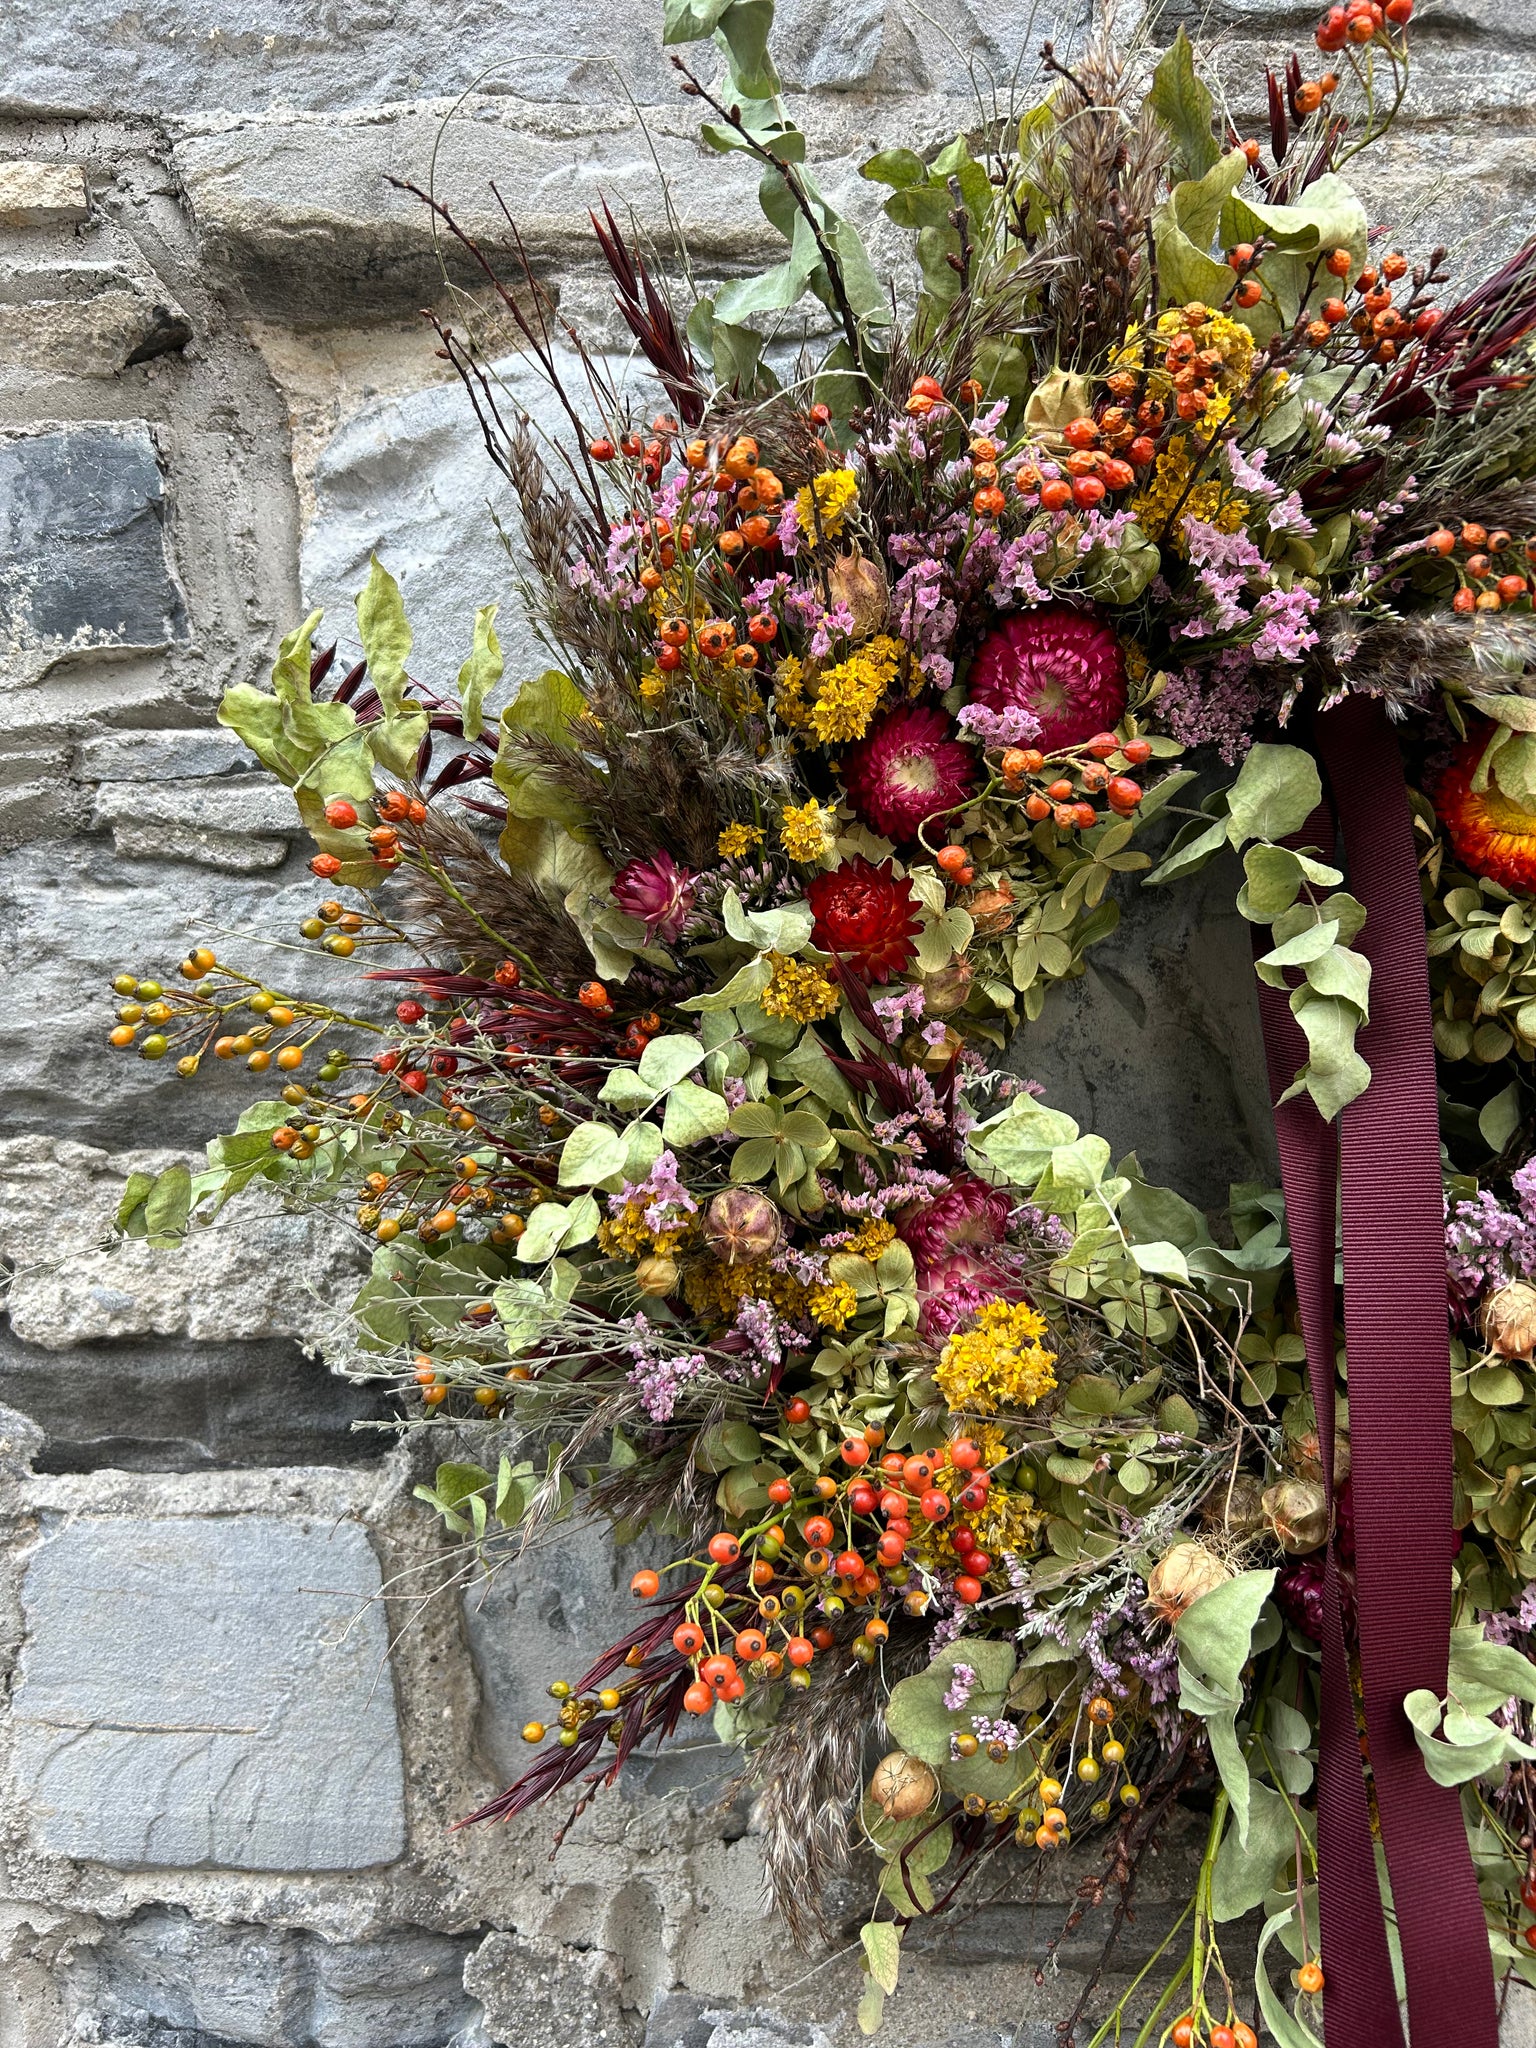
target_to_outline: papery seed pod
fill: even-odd
[[[1288,1461],[1297,1478],[1322,1484],[1323,1476],[1321,1440],[1318,1430],[1312,1428],[1291,1439],[1287,1446]],[[1334,1442],[1334,1484],[1339,1487],[1349,1476],[1352,1467],[1348,1434],[1336,1432]]]
[[[876,1767],[869,1782],[868,1794],[887,1819],[901,1821],[915,1818],[929,1809],[938,1795],[938,1780],[932,1769],[918,1758],[899,1750],[887,1754]]]
[[[1482,1329],[1486,1343],[1503,1358],[1529,1359],[1536,1348],[1536,1288],[1523,1281],[1513,1281],[1500,1288],[1487,1299],[1482,1312]]]
[[[679,1273],[676,1261],[664,1254],[652,1254],[639,1262],[635,1270],[637,1283],[642,1293],[654,1297],[664,1297],[672,1293],[678,1283]]]
[[[870,637],[884,625],[888,614],[889,594],[885,576],[879,563],[866,558],[856,546],[851,552],[834,560],[826,573],[831,605],[845,604],[852,617],[851,637],[860,640]]]
[[[922,985],[925,1013],[934,1017],[946,1017],[962,1007],[968,995],[974,973],[968,961],[959,957],[947,967],[923,978]]]
[[[1232,1567],[1199,1542],[1188,1540],[1174,1545],[1153,1570],[1148,1580],[1145,1607],[1155,1618],[1172,1625],[1200,1598],[1235,1575]]]
[[[1291,1555],[1305,1555],[1317,1550],[1326,1542],[1329,1528],[1329,1498],[1321,1484],[1312,1480],[1287,1478],[1266,1489],[1262,1497],[1265,1522],[1285,1550]]]
[[[1206,1527],[1238,1540],[1257,1535],[1265,1526],[1262,1498],[1262,1483],[1250,1474],[1239,1474],[1234,1478],[1223,1478],[1205,1497],[1201,1504],[1201,1520]]]
[[[771,1200],[757,1189],[745,1187],[728,1189],[714,1197],[705,1214],[705,1236],[710,1249],[721,1262],[731,1267],[770,1257],[779,1245],[782,1225],[780,1213]]]

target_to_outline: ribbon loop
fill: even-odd
[[[1344,1111],[1338,1137],[1303,1097],[1275,1111],[1291,1245],[1325,1471],[1331,1470],[1333,1434],[1335,1205],[1341,1157],[1345,1304],[1360,1680],[1372,1780],[1401,1947],[1412,2048],[1454,2038],[1461,2048],[1498,2048],[1498,2018],[1486,1927],[1456,1792],[1429,1779],[1401,1703],[1418,1686],[1444,1694],[1450,1630],[1452,1446],[1444,1233],[1435,1069],[1421,896],[1401,756],[1380,704],[1353,696],[1317,719],[1316,741],[1337,805],[1350,887],[1367,911],[1358,946],[1372,964],[1372,1014],[1358,1041],[1373,1076],[1364,1094]],[[1341,1611],[1336,1545],[1331,1541],[1326,1566],[1319,1816],[1325,2003],[1329,2048],[1399,2048],[1402,2042]],[[1260,998],[1270,1084],[1278,1097],[1307,1051],[1283,994],[1265,989]],[[1335,817],[1326,799],[1302,835],[1331,852]]]

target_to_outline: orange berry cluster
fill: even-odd
[[[1426,551],[1451,562],[1459,578],[1453,604],[1456,612],[1495,611],[1530,600],[1536,585],[1536,537],[1518,543],[1507,529],[1488,529],[1478,522],[1465,522],[1458,531],[1441,527],[1426,537]],[[1508,566],[1518,560],[1525,565],[1520,568]]]
[[[427,806],[421,799],[408,797],[404,791],[393,790],[375,803],[374,809],[379,822],[368,831],[367,839],[372,861],[386,872],[397,866],[401,857],[399,826],[407,822],[420,825],[427,817]],[[324,806],[325,824],[335,830],[349,830],[359,824],[359,811],[352,801],[343,797],[332,797]],[[322,880],[329,880],[340,872],[344,862],[333,853],[320,852],[309,861],[310,870]]]
[[[1395,251],[1383,258],[1379,266],[1367,266],[1359,272],[1353,287],[1357,302],[1353,309],[1337,295],[1324,300],[1318,316],[1307,325],[1307,338],[1314,346],[1326,342],[1334,330],[1347,324],[1363,345],[1378,361],[1391,362],[1408,341],[1428,336],[1438,324],[1441,316],[1432,304],[1404,311],[1395,305],[1393,287],[1408,273],[1407,257]],[[1342,281],[1348,278],[1354,261],[1349,249],[1332,250],[1325,263],[1328,273]]]
[[[1048,769],[1046,756],[1036,748],[1006,748],[1000,761],[1005,785],[1013,793],[1026,789],[1032,780],[1040,783],[1024,800],[1025,815],[1036,824],[1051,818],[1060,830],[1089,830],[1102,819],[1092,799],[1100,796],[1115,815],[1129,818],[1143,800],[1144,790],[1132,775],[1112,772],[1110,765],[1117,757],[1129,767],[1141,767],[1152,757],[1152,745],[1142,738],[1123,741],[1107,731],[1091,738],[1080,751],[1087,758]]]
[[[1317,47],[1326,54],[1336,53],[1350,46],[1361,47],[1386,36],[1391,27],[1406,27],[1413,14],[1413,0],[1344,0],[1344,4],[1331,5],[1314,33]]]
[[[905,407],[906,412],[913,418],[924,418],[948,403],[942,385],[931,375],[920,375],[913,381]],[[983,395],[982,387],[974,378],[963,380],[956,395],[961,406],[973,408],[981,402]]]

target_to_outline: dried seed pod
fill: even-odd
[[[1265,1522],[1285,1550],[1291,1555],[1306,1555],[1321,1548],[1327,1539],[1329,1524],[1329,1503],[1326,1491],[1317,1481],[1288,1477],[1265,1490],[1262,1499]]]
[[[1502,1357],[1525,1360],[1536,1350],[1536,1288],[1523,1281],[1513,1281],[1500,1288],[1487,1299],[1482,1312],[1483,1335],[1488,1345]]]
[[[1146,1608],[1156,1619],[1173,1624],[1201,1597],[1234,1576],[1233,1568],[1198,1541],[1186,1540],[1173,1546],[1154,1569],[1147,1582]]]
[[[876,1767],[869,1782],[868,1794],[888,1820],[912,1820],[929,1809],[938,1795],[938,1780],[932,1769],[918,1758],[899,1750],[887,1754]]]
[[[723,1264],[734,1266],[769,1257],[779,1246],[782,1224],[779,1210],[767,1196],[752,1187],[726,1189],[712,1199],[705,1216],[705,1238],[712,1252]]]
[[[672,1293],[678,1283],[679,1273],[676,1261],[664,1254],[652,1254],[639,1262],[636,1268],[636,1280],[641,1292],[649,1296],[664,1297]]]
[[[852,616],[851,638],[859,640],[871,637],[885,624],[889,607],[889,594],[885,576],[879,564],[866,558],[857,547],[834,560],[826,573],[831,604],[845,604]]]
[[[1266,1525],[1262,1504],[1263,1487],[1259,1479],[1247,1474],[1239,1474],[1234,1478],[1224,1478],[1206,1495],[1201,1505],[1201,1520],[1207,1528],[1219,1531],[1236,1541],[1257,1535]]]

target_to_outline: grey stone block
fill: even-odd
[[[112,831],[114,850],[130,858],[152,860],[175,859],[236,872],[262,872],[283,865],[292,841],[303,834],[293,796],[274,776],[261,773],[182,781],[110,782],[99,786],[93,813],[94,826]]]
[[[155,446],[146,423],[93,423],[0,435],[0,649],[13,681],[26,681],[66,651],[90,648],[161,648],[188,635],[185,608],[168,560],[164,533],[165,493]]]
[[[34,1846],[42,1852],[112,1865],[334,1872],[390,1863],[404,1852],[403,1773],[377,1561],[363,1528],[250,1514],[217,1519],[86,1518],[48,1528],[26,1567],[23,1596],[26,1629],[14,1699],[16,1766]]]
[[[79,2037],[149,2048],[309,2048],[444,2048],[475,2010],[462,1985],[463,1961],[475,1940],[401,1928],[379,1939],[335,1945],[302,1930],[208,1923],[174,1907],[149,1907],[109,1932],[93,1949],[76,1951],[65,1974],[66,2005],[90,2031]]]
[[[122,730],[93,735],[79,745],[75,767],[81,779],[98,782],[184,781],[245,773],[255,768],[255,760],[232,729],[217,725]]]
[[[551,2048],[555,2042],[581,2044],[583,2048],[638,2048],[643,2021],[622,2000],[622,1969],[617,1959],[600,1949],[575,1949],[549,1937],[493,1931],[464,1965],[464,1987],[482,2007],[481,2027],[486,2039],[498,2048]]]
[[[103,1469],[169,1472],[273,1466],[353,1464],[382,1458],[394,1440],[389,1430],[355,1425],[387,1420],[393,1406],[381,1389],[341,1378],[288,1342],[228,1343],[118,1342],[47,1351],[20,1342],[0,1328],[0,1402],[37,1422],[46,1439],[32,1460],[34,1471],[77,1474]]]

